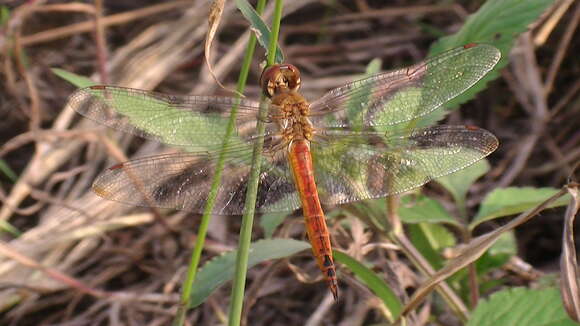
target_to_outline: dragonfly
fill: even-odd
[[[269,99],[266,103],[245,98],[220,96],[171,95],[150,91],[103,85],[79,89],[70,96],[68,106],[90,119],[114,129],[183,148],[180,152],[142,158],[114,165],[98,176],[92,187],[97,195],[110,200],[138,206],[168,208],[202,213],[209,198],[215,174],[221,168],[223,176],[215,194],[214,215],[243,215],[254,143],[264,141],[255,210],[261,213],[294,211],[301,207],[313,254],[334,298],[338,301],[338,285],[329,232],[322,206],[332,206],[404,193],[425,184],[431,180],[466,168],[490,154],[498,147],[498,139],[490,131],[470,126],[428,125],[430,114],[471,87],[493,69],[500,58],[500,51],[491,45],[471,43],[448,51],[417,64],[364,78],[331,90],[317,100],[309,102],[298,92],[301,82],[299,69],[290,64],[278,64],[264,69],[260,79],[260,86]],[[258,132],[256,127],[258,119],[266,125],[264,132]]]

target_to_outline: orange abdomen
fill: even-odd
[[[315,181],[313,171],[312,157],[310,151],[308,140],[296,140],[291,143],[289,151],[289,158],[294,177],[296,187],[300,195],[308,236],[312,246],[313,253],[333,295],[336,301],[338,297],[338,290],[335,266],[333,261],[332,252],[329,234],[326,223],[324,213],[321,206]]]

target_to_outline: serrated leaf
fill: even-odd
[[[486,159],[484,159],[460,171],[435,179],[435,181],[444,187],[453,197],[456,203],[462,205],[465,201],[468,190],[475,181],[489,171],[490,166]]]
[[[460,30],[453,35],[439,39],[431,48],[430,52],[431,56],[452,48],[474,42],[491,44],[499,49],[502,54],[502,58],[493,70],[468,90],[445,105],[446,109],[453,109],[472,98],[479,92],[484,89],[486,84],[499,76],[499,72],[508,62],[508,57],[515,40],[519,34],[528,30],[528,26],[536,20],[555,1],[551,0],[487,0],[477,12],[469,16],[467,20]]]
[[[482,300],[476,308],[467,324],[469,326],[523,325],[530,326],[556,326],[579,325],[569,319],[563,308],[559,291],[553,288],[549,289],[532,290],[524,288],[513,288],[495,293],[487,300]]]
[[[86,77],[75,74],[62,69],[56,68],[52,68],[51,71],[56,75],[74,85],[80,88],[82,88],[96,85],[97,84]]]
[[[236,5],[246,19],[250,23],[252,27],[252,31],[256,34],[257,39],[259,43],[266,51],[266,56],[268,51],[268,46],[270,42],[271,32],[260,16],[248,2],[247,0],[235,0]],[[280,63],[284,62],[284,57],[281,50],[278,45],[276,48],[276,55],[275,62]]]
[[[193,285],[190,308],[195,307],[203,303],[210,294],[220,286],[233,278],[234,273],[237,250],[234,250],[213,259],[207,263],[201,268]],[[248,269],[260,263],[265,261],[287,257],[311,247],[307,242],[290,239],[278,239],[261,240],[252,244],[250,248]]]
[[[274,231],[284,220],[290,213],[284,212],[276,212],[272,213],[263,214],[260,218],[260,225],[264,230],[265,238],[271,238]]]
[[[428,294],[432,292],[436,285],[443,281],[458,271],[479,258],[498,240],[501,235],[507,232],[511,232],[514,228],[526,222],[544,210],[552,205],[565,194],[565,190],[562,189],[549,198],[532,209],[521,214],[506,224],[497,228],[492,231],[472,239],[462,247],[457,256],[448,261],[445,266],[433,274],[419,286],[408,301],[403,311],[403,314],[409,313],[418,306]]]
[[[395,293],[383,279],[370,269],[345,253],[334,250],[333,255],[336,261],[344,265],[352,271],[358,279],[362,281],[371,291],[380,298],[389,310],[394,321],[400,315],[402,307],[402,304]]]
[[[538,205],[559,191],[553,188],[509,187],[510,188],[497,189],[488,194],[481,204],[479,211],[470,225],[470,229],[474,228],[478,225],[486,221],[497,218],[521,213]],[[570,198],[568,195],[560,198],[548,207],[552,207],[565,206]]]
[[[413,196],[406,196],[402,198],[398,212],[403,223],[445,223],[457,225],[459,223],[452,217],[449,214],[440,203],[428,197],[421,195],[413,199]]]

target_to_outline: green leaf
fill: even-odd
[[[488,82],[497,78],[501,69],[508,63],[508,56],[519,34],[528,30],[530,24],[537,20],[542,13],[555,1],[552,0],[487,0],[477,12],[469,16],[467,20],[460,30],[453,35],[439,39],[431,48],[430,52],[431,56],[452,48],[474,42],[491,44],[499,49],[503,56],[493,70],[471,88],[445,105],[446,109],[453,109],[472,98],[483,89]],[[440,110],[443,114],[445,110]]]
[[[451,193],[456,203],[463,206],[464,204],[467,193],[472,184],[479,178],[489,171],[490,167],[488,161],[484,159],[474,164],[457,172],[439,178],[435,180],[438,183]]]
[[[8,233],[15,237],[19,237],[22,233],[15,227],[11,224],[4,220],[0,220],[0,230]]]
[[[368,63],[365,72],[365,76],[363,77],[362,78],[376,74],[380,72],[382,64],[382,60],[379,58],[375,58]]]
[[[0,172],[2,172],[8,178],[13,182],[16,182],[18,177],[17,176],[17,175],[4,160],[0,159]]]
[[[248,2],[247,0],[235,0],[236,5],[246,19],[252,26],[252,30],[255,34],[260,45],[265,49],[267,55],[268,49],[268,45],[270,42],[271,32],[260,16]],[[276,48],[276,55],[275,62],[280,63],[284,62],[284,56],[278,45]]]
[[[478,273],[483,274],[494,269],[499,268],[509,261],[510,258],[517,254],[517,244],[513,230],[502,234],[498,239],[486,252],[481,258],[476,261],[476,266]]]
[[[509,231],[502,234],[494,244],[489,248],[488,253],[493,256],[506,255],[513,256],[517,254],[517,244],[515,236],[513,231]]]
[[[342,252],[334,250],[333,254],[336,261],[341,263],[347,267],[372,291],[380,298],[392,314],[393,320],[397,318],[400,314],[402,309],[402,304],[394,292],[385,281],[369,268],[348,255]]]
[[[407,226],[409,231],[411,241],[414,245],[436,270],[444,266],[444,261],[440,253],[442,249],[454,246],[456,242],[452,233],[448,231],[445,227],[439,224],[425,223],[421,223],[417,224],[411,224]]]
[[[275,230],[284,220],[289,214],[288,212],[277,212],[264,214],[260,217],[260,225],[264,230],[265,234],[265,238],[271,238]]]
[[[1,5],[0,8],[0,25],[4,25],[5,24],[9,21],[10,17],[10,10],[7,6],[3,5]]]
[[[224,254],[211,260],[203,266],[200,270],[193,286],[190,304],[190,308],[195,307],[203,303],[212,292],[227,281],[231,280],[234,274],[235,263],[237,252],[236,250]],[[287,257],[304,250],[310,248],[310,244],[306,242],[289,239],[278,239],[261,240],[252,244],[250,248],[250,254],[248,264],[248,269],[260,263],[265,261]]]
[[[458,222],[452,217],[448,213],[440,203],[423,195],[417,196],[406,196],[402,198],[398,212],[401,218],[404,223],[445,223],[458,225]]]
[[[76,86],[80,88],[96,85],[96,83],[87,78],[86,77],[75,74],[62,69],[56,68],[52,68],[51,71],[58,76],[63,79]]]
[[[523,325],[528,326],[556,326],[579,325],[567,317],[562,304],[560,294],[558,290],[554,288],[535,290],[530,290],[522,287],[509,289],[494,293],[488,300],[482,300],[476,308],[467,324],[469,326]]]
[[[510,188],[497,189],[493,191],[484,199],[478,212],[474,219],[470,224],[470,229],[474,228],[481,223],[492,219],[521,213],[538,205],[559,191],[553,188],[509,187]],[[550,207],[565,206],[569,200],[569,194],[555,201]]]

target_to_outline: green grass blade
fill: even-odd
[[[19,229],[18,229],[11,224],[4,220],[0,220],[0,231],[8,233],[15,237],[18,237],[22,234]]]
[[[196,274],[201,259],[201,255],[207,233],[208,228],[218,191],[221,180],[225,159],[223,152],[218,159],[216,170],[202,218],[198,231],[198,235],[194,247],[183,286],[180,308],[172,325],[183,325],[185,320],[185,315],[186,311],[191,305],[192,294],[194,281],[196,280]],[[244,92],[257,40],[253,33],[249,39],[238,80],[236,89],[240,94]],[[237,107],[233,107],[232,111],[224,139],[224,147],[225,147],[235,128],[235,119]],[[258,11],[262,12],[265,6],[265,0],[260,0],[258,4]]]
[[[211,293],[229,280],[233,279],[234,273],[234,269],[237,250],[223,254],[213,259],[206,263],[200,270],[197,279],[193,286],[190,308],[195,307],[203,303]],[[310,244],[306,242],[292,239],[285,239],[278,238],[272,239],[260,240],[251,244],[250,251],[253,254],[249,257],[248,268],[250,268],[266,261],[288,257],[292,255],[310,248]]]
[[[0,172],[4,174],[10,181],[15,182],[17,181],[18,177],[17,175],[10,167],[5,161],[0,159]]]
[[[75,74],[59,68],[52,68],[51,71],[56,75],[74,85],[78,87],[78,88],[82,88],[96,85],[96,83],[86,77]]]
[[[259,15],[257,11],[249,4],[247,0],[235,0],[236,5],[246,19],[252,26],[252,30],[256,36],[259,43],[266,51],[269,51],[268,45],[270,44],[271,31],[270,30]],[[276,46],[276,55],[275,62],[284,62],[284,56],[279,46]]]
[[[402,304],[401,302],[394,292],[383,279],[370,269],[345,253],[334,250],[333,255],[337,262],[339,262],[346,266],[374,293],[380,298],[389,310],[391,314],[391,321],[395,320],[400,314],[402,310]]]
[[[252,164],[248,181],[245,206],[240,234],[239,247],[236,262],[236,270],[233,284],[230,307],[228,325],[232,326],[236,326],[240,325],[248,261],[249,250],[251,239],[251,235],[259,182],[260,167],[262,159],[261,155],[265,138],[259,137],[255,144],[252,159]],[[283,0],[275,0],[275,6],[272,27],[272,31],[267,59],[267,66],[274,64],[282,14]],[[257,123],[257,135],[263,135],[265,130],[265,118],[267,113],[267,109],[266,105],[261,105],[259,116]],[[265,97],[262,96],[261,102],[265,104]]]

